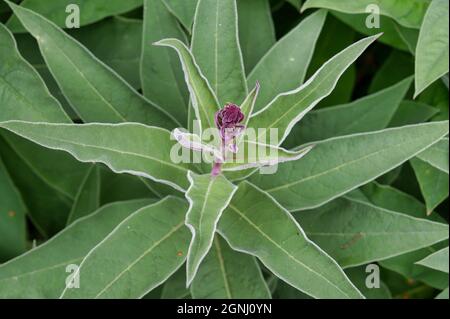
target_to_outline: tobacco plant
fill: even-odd
[[[399,1],[263,0],[143,0],[124,1],[27,0],[0,3],[0,264],[0,298],[307,298],[448,298],[448,2],[444,0]],[[78,5],[80,28],[67,28],[68,4]],[[371,3],[380,11],[366,12]]]

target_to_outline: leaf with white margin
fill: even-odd
[[[342,197],[316,209],[294,213],[295,218],[302,226],[307,236],[334,258],[344,268],[357,266],[393,257],[435,244],[449,237],[449,229],[448,225],[410,216],[382,208],[359,200]]]
[[[185,148],[194,150],[195,151],[204,152],[212,156],[215,160],[219,161],[223,161],[223,157],[221,153],[217,148],[212,145],[207,144],[203,142],[199,136],[195,134],[187,132],[184,132],[179,129],[172,130],[172,135],[176,140],[179,143]]]
[[[207,128],[215,127],[214,118],[215,118],[215,114],[219,109],[219,103],[209,83],[203,74],[190,51],[184,43],[177,39],[164,39],[154,43],[154,45],[165,46],[175,49],[178,54],[181,61],[185,76],[185,80],[189,90],[192,104],[197,120],[201,121],[201,131]]]
[[[238,21],[236,0],[199,0],[196,10],[193,27],[191,41],[191,50],[199,67],[209,82],[217,97],[220,106],[225,105],[225,103],[241,101],[247,95],[248,91],[240,44],[238,37]]]
[[[269,195],[248,182],[245,181],[241,183],[231,202],[219,221],[218,231],[228,242],[233,249],[258,257],[263,264],[277,276],[296,288],[316,298],[363,298],[363,296],[351,282],[336,262],[306,237],[301,227],[288,212]]]
[[[8,1],[8,3],[12,10],[25,27],[37,41],[41,52],[49,69],[65,96],[81,119],[86,122],[102,122],[107,123],[130,122],[142,122],[149,125],[156,125],[170,129],[181,125],[173,117],[162,108],[146,99],[136,91],[115,72],[96,57],[80,43],[44,17],[30,10]]]
[[[427,10],[421,27],[416,48],[415,71],[415,91],[414,96],[416,97],[434,82],[445,74],[449,72],[449,0],[433,0]]]
[[[449,172],[449,138],[444,138],[431,146],[424,151],[417,155],[418,158],[426,162],[432,166],[448,174]]]
[[[295,90],[279,94],[276,98],[265,107],[257,112],[250,118],[249,127],[266,129],[266,132],[273,128],[279,130],[279,144],[281,144],[290,132],[293,126],[304,117],[304,115],[332,92],[336,85],[340,77],[351,64],[364,52],[366,48],[376,40],[381,34],[365,38],[353,44],[342,51],[329,60],[305,83]],[[266,134],[258,134],[259,141],[265,141]]]
[[[186,175],[190,165],[185,163],[174,163],[171,157],[175,141],[171,140],[169,131],[158,127],[154,127],[136,123],[102,124],[104,123],[80,124],[63,124],[35,123],[19,121],[0,122],[1,127],[47,148],[66,151],[82,162],[99,162],[103,163],[116,173],[127,173],[151,179],[168,185],[183,192],[189,185]]]
[[[255,257],[233,250],[221,236],[216,235],[214,239],[214,243],[208,254],[202,263],[195,278],[194,279],[190,288],[191,294],[194,299],[270,299],[271,295]]]
[[[446,247],[436,252],[417,262],[415,263],[421,265],[440,271],[444,272],[449,273],[449,247]]]
[[[241,111],[244,115],[244,119],[242,123],[240,123],[246,127],[249,121],[249,120],[255,106],[256,101],[259,95],[260,87],[260,82],[256,81],[254,89],[251,91],[245,99],[240,106]]]
[[[57,122],[70,122],[70,118],[64,112],[60,104],[49,92],[44,82],[37,72],[19,53],[16,42],[13,36],[6,27],[0,24],[0,57],[2,62],[0,68],[0,100],[1,106],[0,117],[0,121],[13,120],[27,120]]]
[[[288,33],[275,43],[270,49],[259,61],[248,76],[248,83],[251,84],[258,80],[261,84],[262,90],[255,107],[255,111],[259,111],[275,98],[281,92],[285,92],[290,91],[300,86],[304,82],[316,45],[318,39],[326,19],[327,14],[326,10],[320,10],[305,18]]]
[[[314,208],[322,205],[368,182],[373,180],[403,163],[437,142],[447,134],[449,130],[448,121],[419,124],[366,133],[360,133],[352,135],[333,138],[316,143],[313,152],[300,161],[293,161],[279,165],[277,173],[273,175],[252,175],[250,181],[269,193],[284,207],[291,211]]]
[[[201,175],[197,175],[189,171],[188,178],[191,184],[185,195],[190,204],[189,210],[186,215],[186,225],[191,231],[192,237],[187,256],[187,287],[191,284],[202,262],[210,249],[212,245],[218,222],[223,211],[229,203],[233,195],[238,188],[228,181],[223,175],[211,176],[211,174]]]
[[[65,289],[60,296],[65,299],[92,298],[96,299],[123,298],[140,298],[168,279],[184,262],[189,239],[189,232],[183,223],[187,206],[185,201],[176,197],[168,197],[157,203],[140,209],[129,216],[124,220],[106,237],[85,256],[76,273],[87,284],[82,284],[76,289]]]
[[[93,247],[106,237],[117,225],[133,212],[147,205],[154,203],[155,199],[141,199],[129,201],[116,202],[103,206],[91,215],[81,218],[43,244],[18,257],[0,265],[0,298],[5,299],[28,298],[33,299],[58,298],[65,287],[65,281],[68,275],[65,268],[70,265],[78,265]]]

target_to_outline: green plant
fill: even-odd
[[[0,260],[0,297],[39,298],[137,298],[145,297],[192,298],[388,298],[408,290],[385,278],[393,274],[416,280],[432,295],[448,293],[448,226],[442,205],[448,205],[448,89],[440,78],[448,72],[448,28],[448,1],[423,1],[404,16],[405,5],[396,5],[396,0],[374,1],[381,7],[383,35],[357,23],[370,1],[307,0],[302,9],[320,8],[307,14],[276,42],[269,0],[143,0],[143,21],[122,17],[103,18],[140,8],[142,1],[109,1],[109,8],[101,11],[80,2],[82,29],[66,31],[62,12],[63,2],[24,1],[20,6],[7,1],[13,15],[0,29]],[[375,43],[391,54],[360,97],[352,100],[356,62]],[[367,288],[365,265],[376,262],[387,273],[378,289]],[[296,10],[301,1],[273,1],[271,10]],[[412,73],[400,65],[415,53],[415,92],[411,95]],[[352,31],[346,23],[368,36],[356,41],[343,39]],[[98,35],[88,36],[95,31],[109,39],[97,47]],[[29,240],[37,238],[37,247],[26,252]],[[75,288],[66,282],[68,277],[81,283]],[[36,42],[43,58],[25,55],[36,52]],[[26,60],[19,52],[16,41],[23,47]],[[125,35],[117,40],[111,30]],[[252,146],[265,152],[250,153]],[[30,63],[40,67],[40,76]],[[97,57],[87,47],[95,48]],[[409,100],[414,95],[420,102]]]

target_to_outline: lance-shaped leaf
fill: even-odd
[[[341,198],[314,210],[299,212],[295,214],[296,219],[302,226],[307,236],[333,257],[342,267],[349,267],[361,265],[375,261],[382,260],[425,247],[447,239],[449,235],[448,225],[410,216],[396,212],[390,211],[358,200],[346,198]]]
[[[192,237],[187,256],[187,287],[191,284],[202,262],[212,245],[218,222],[223,211],[229,203],[233,195],[238,188],[221,175],[213,177],[211,174],[203,175],[196,175],[189,171],[188,178],[191,184],[185,195],[190,204],[189,210],[186,216],[186,224],[192,233]]]
[[[418,158],[426,162],[436,168],[448,174],[449,172],[449,138],[444,138],[424,151],[417,155]]]
[[[296,288],[316,298],[362,298],[361,294],[348,279],[336,262],[306,237],[302,229],[289,213],[271,197],[248,182],[241,183],[230,204],[223,214],[219,223],[218,230],[227,240],[232,248],[258,257],[265,266],[280,278]]]
[[[268,131],[271,128],[278,129],[280,138],[279,144],[285,139],[294,125],[303,118],[303,116],[323,99],[331,93],[340,77],[344,72],[364,51],[367,47],[377,39],[379,35],[363,39],[350,46],[336,55],[322,66],[310,79],[301,86],[295,90],[280,94],[264,108],[259,111],[252,116],[249,122],[249,126],[255,128],[264,128]],[[259,134],[258,138],[264,140],[266,134]]]
[[[101,182],[99,167],[93,164],[90,169],[87,170],[85,177],[82,182],[75,197],[73,206],[68,217],[67,224],[69,225],[78,219],[91,213],[100,207],[100,203],[101,189],[100,180]]]
[[[180,58],[185,76],[185,80],[189,90],[192,103],[197,120],[201,121],[201,126],[202,130],[207,128],[214,127],[214,118],[216,111],[220,108],[216,97],[210,85],[197,64],[192,54],[184,43],[176,39],[165,39],[153,44],[158,45],[171,47],[176,50]]]
[[[273,46],[261,59],[248,76],[248,82],[250,86],[257,81],[261,82],[262,89],[255,108],[256,112],[260,110],[276,97],[281,92],[286,92],[294,89],[298,87],[303,83],[318,39],[326,18],[326,11],[322,10],[313,14],[306,18],[297,26]]]
[[[93,1],[73,0],[60,0],[56,1],[40,0],[23,0],[20,5],[46,17],[60,27],[67,27],[67,21],[72,21],[74,13],[79,13],[80,26],[95,22],[109,16],[117,15],[129,11],[142,5],[142,0],[129,0],[125,1],[119,0],[97,0]],[[7,23],[8,28],[14,32],[23,32],[25,31],[16,16],[12,16]],[[79,9],[75,10],[73,5],[76,5]]]
[[[446,0],[433,0],[430,5],[427,11],[422,25],[420,31],[418,42],[416,48],[415,71],[415,96],[418,95],[432,83],[445,74],[449,72],[449,32],[448,28],[449,22],[449,2]]]
[[[171,153],[176,142],[171,140],[169,131],[161,128],[134,123],[110,124],[57,124],[11,121],[0,123],[0,127],[7,129],[23,137],[48,148],[67,151],[81,162],[99,162],[103,163],[116,173],[127,173],[151,179],[155,181],[167,184],[178,190],[185,190],[189,185],[186,175],[189,165],[184,163],[173,163]]]
[[[81,263],[77,272],[86,284],[82,284],[76,289],[65,289],[60,298],[140,298],[169,278],[184,262],[189,239],[189,232],[184,223],[184,218],[187,207],[186,202],[179,198],[169,197],[156,204],[139,209],[124,220],[104,239],[88,253]]]
[[[222,167],[223,171],[232,171],[245,170],[250,168],[266,166],[272,166],[291,161],[297,161],[308,153],[314,147],[313,145],[305,147],[299,150],[293,151],[289,151],[283,148],[267,144],[256,142],[252,139],[244,138],[238,146],[238,151],[236,154],[229,152]],[[248,172],[244,172],[245,175]]]
[[[444,272],[449,273],[449,247],[446,247],[436,252],[417,262],[416,264],[422,265],[436,270]]]
[[[192,27],[193,22],[196,8],[198,0],[185,0],[181,1],[177,0],[162,0],[167,7],[170,12],[180,21],[184,28],[190,32]]]
[[[25,254],[0,266],[0,298],[58,298],[65,287],[67,275],[66,267],[70,265],[79,265],[88,252],[113,230],[119,223],[133,212],[142,207],[151,204],[154,200],[147,199],[114,203],[104,206],[91,215],[79,219],[50,240]]]
[[[272,18],[269,0],[237,0],[239,31],[239,36],[246,73],[248,74],[269,49],[275,44],[276,40],[274,25]],[[258,29],[258,33],[254,31]]]
[[[204,299],[269,299],[271,296],[258,264],[254,257],[236,251],[231,248],[224,239],[216,235],[211,249],[202,263],[194,280],[191,286],[191,294],[193,298]]]
[[[276,175],[253,175],[250,180],[273,196],[285,207],[291,211],[317,207],[354,189],[380,176],[398,166],[438,141],[448,133],[448,122],[444,121],[400,127],[374,132],[364,133],[329,139],[316,144],[313,152],[301,160],[280,164]]]
[[[309,112],[300,123],[295,126],[291,132],[285,143],[290,148],[309,142],[323,140],[327,138],[357,133],[374,131],[386,128],[390,122],[412,82],[412,76],[388,88],[373,94],[354,101],[350,103],[324,108]]]
[[[220,105],[230,102],[234,102],[243,100],[247,94],[247,87],[242,55],[238,37],[238,22],[236,0],[230,0],[226,1],[218,0],[199,0],[194,21],[191,44],[191,50],[200,68],[210,84],[218,99]]]
[[[410,162],[412,166],[418,182],[420,187],[421,192],[425,200],[426,205],[427,209],[427,214],[431,214],[433,210],[447,198],[449,194],[449,178],[448,174],[438,169],[424,161],[418,158],[413,158]]]
[[[352,14],[360,13],[362,14],[367,13],[368,8],[370,9],[369,13],[371,13],[378,9],[380,11],[375,11],[375,13],[387,16],[393,18],[401,25],[411,28],[420,28],[421,23],[427,8],[431,0],[413,0],[406,2],[395,0],[361,0],[357,1],[349,0],[341,0],[337,1],[333,0],[307,0],[301,10],[303,11],[310,8],[324,8]],[[371,9],[370,5],[376,5],[377,9]]]
[[[180,124],[164,110],[145,99],[111,69],[95,57],[83,46],[51,22],[38,14],[9,2],[10,6],[27,29],[36,39],[49,69],[56,80],[61,90],[81,119],[87,122],[142,122],[172,129]]]
[[[0,23],[0,58],[2,62],[0,66],[0,121],[15,120],[26,120],[56,122],[70,122],[69,117],[65,114],[57,100],[50,94],[42,79],[32,66],[19,54],[14,36]]]
[[[186,42],[186,37],[179,25],[176,19],[168,10],[161,0],[144,0],[144,10],[143,41],[140,72],[143,94],[147,97],[165,109],[181,123],[185,123],[187,116],[187,109],[189,96],[187,88],[184,82],[184,76],[176,53],[172,49],[153,46],[152,43],[163,38],[176,38]]]
[[[0,156],[0,213],[0,263],[1,263],[22,253],[26,250],[27,229],[26,226],[26,215],[27,209],[18,190],[14,184]]]

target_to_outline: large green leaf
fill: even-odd
[[[287,147],[290,148],[309,142],[322,140],[328,138],[356,133],[367,132],[383,129],[387,127],[399,106],[401,101],[405,95],[412,81],[412,76],[393,86],[373,94],[354,101],[350,103],[321,109],[309,112],[300,123],[295,126],[286,141]]]
[[[367,299],[391,299],[392,297],[391,293],[390,293],[389,289],[385,283],[381,281],[379,287],[375,287],[369,288],[366,283],[367,278],[369,274],[366,271],[366,267],[357,267],[348,269],[347,268],[345,272],[350,279],[361,292]]]
[[[436,168],[444,172],[449,173],[449,138],[444,138],[437,143],[428,148],[424,151],[417,155],[418,158],[426,162]]]
[[[144,0],[144,17],[142,54],[140,70],[142,85],[142,89],[145,96],[159,104],[181,123],[185,124],[187,116],[188,97],[188,91],[184,82],[184,76],[176,53],[168,48],[162,48],[151,45],[154,42],[166,38],[176,38],[186,43],[186,37],[179,25],[176,19],[167,9],[161,0]]]
[[[416,263],[439,271],[449,273],[449,247],[440,250],[428,256],[422,260]]]
[[[248,74],[269,49],[276,43],[274,27],[270,9],[270,5],[269,0],[237,0],[239,31],[239,37],[246,73]]]
[[[22,58],[17,49],[17,45],[11,33],[0,23],[0,57],[2,62],[0,66],[0,121],[15,120],[28,120],[54,122],[70,122],[70,120],[54,97],[52,97],[42,79],[26,60]]]
[[[280,165],[276,175],[253,175],[250,180],[273,196],[285,207],[290,210],[296,210],[317,207],[356,188],[376,178],[398,166],[438,141],[448,133],[448,122],[433,122],[396,128],[329,139],[316,144],[312,152],[301,160]]]
[[[214,240],[214,244],[202,263],[195,278],[191,286],[191,294],[193,298],[206,299],[267,299],[271,297],[267,286],[260,269],[254,257],[233,250],[220,236],[216,236]]]
[[[80,125],[74,124],[57,124],[11,121],[9,122],[1,122],[0,126],[45,147],[58,150],[63,150],[69,153],[81,162],[100,162],[105,164],[116,173],[128,173],[150,179],[167,184],[181,191],[187,189],[189,184],[186,176],[189,165],[184,163],[173,163],[171,157],[172,148],[176,143],[170,139],[170,132],[164,129],[135,123],[111,124],[101,124],[97,123]]]
[[[155,45],[166,46],[170,47],[176,50],[179,55],[182,64],[186,82],[189,90],[192,103],[197,120],[201,121],[201,129],[215,127],[214,122],[214,118],[215,114],[219,108],[219,104],[215,95],[210,85],[197,64],[192,54],[184,43],[176,39],[165,39],[155,43]]]
[[[259,111],[275,98],[281,92],[286,92],[294,89],[300,86],[304,81],[310,61],[312,57],[317,40],[320,34],[326,18],[326,11],[319,11],[306,18],[291,31],[274,45],[261,59],[248,76],[248,83],[251,87],[257,80],[261,85],[262,89],[255,107],[255,111]]]
[[[303,118],[305,114],[309,111],[323,99],[331,93],[340,77],[347,68],[363,53],[366,48],[378,38],[378,36],[372,36],[361,40],[350,46],[336,55],[321,67],[310,79],[297,89],[284,93],[279,94],[272,102],[252,116],[249,123],[249,127],[260,128],[265,128],[268,132],[270,128],[278,129],[279,142],[281,143],[287,136],[295,124]],[[265,134],[260,134],[259,138],[265,140]]]
[[[380,14],[393,18],[400,24],[406,27],[413,28],[419,28],[426,10],[431,0],[410,0],[406,2],[402,0],[360,0],[356,1],[352,0],[341,0],[337,1],[333,0],[307,0],[303,6],[301,11],[311,8],[324,8],[352,14],[361,13],[366,13],[367,7],[370,5],[377,5],[380,11]]]
[[[76,112],[84,121],[111,122],[135,121],[170,128],[176,127],[179,123],[164,110],[145,99],[105,64],[96,58],[83,46],[45,18],[29,10],[10,3],[11,7],[27,29],[37,40],[43,56],[52,74],[55,78],[62,91]]]
[[[155,204],[139,209],[124,220],[107,236],[87,254],[79,266],[77,273],[83,281],[77,289],[64,289],[61,298],[140,298],[169,278],[185,261],[185,253],[188,247],[189,232],[184,223],[184,216],[187,209],[186,203],[181,198],[169,197]]]
[[[294,215],[306,232],[307,236],[333,257],[342,267],[351,267],[389,258],[411,251],[428,246],[448,238],[448,225],[417,218],[391,211],[357,200],[346,198],[341,198],[314,210],[298,212]]]
[[[68,225],[80,218],[89,214],[98,209],[100,205],[101,187],[100,183],[101,181],[99,167],[93,164],[90,169],[86,173],[85,177],[80,185],[67,221]]]
[[[414,158],[410,161],[413,168],[419,184],[421,192],[424,198],[427,208],[427,213],[431,214],[433,210],[449,196],[449,178],[448,174],[438,169],[426,162],[418,158]]]
[[[175,16],[176,16],[186,30],[191,31],[192,26],[194,18],[196,7],[199,0],[185,0],[181,1],[177,0],[162,0],[167,7],[170,12]]]
[[[196,12],[193,29],[191,43],[191,49],[199,67],[209,82],[219,101],[219,105],[223,105],[228,102],[240,103],[244,99],[247,94],[247,88],[242,55],[238,35],[238,21],[236,0],[230,0],[226,1],[218,0],[199,0]]]
[[[447,0],[433,0],[426,13],[420,32],[416,49],[415,72],[415,97],[419,94],[432,83],[449,71],[449,3]]]
[[[71,273],[66,271],[66,267],[73,264],[78,265],[91,249],[107,236],[119,223],[134,211],[153,202],[149,199],[114,203],[103,207],[93,214],[78,220],[43,245],[39,246],[25,254],[0,266],[0,298],[58,298],[65,287],[66,279]]]
[[[11,179],[0,157],[0,213],[0,263],[1,263],[24,252],[26,248],[26,234],[27,230],[26,225],[26,217],[27,209],[18,190]]]
[[[230,204],[223,214],[219,224],[218,230],[227,240],[232,248],[258,257],[264,265],[280,278],[296,288],[316,298],[362,298],[361,294],[350,282],[336,262],[306,237],[303,231],[288,212],[266,193],[247,182],[241,183]]]
[[[59,0],[55,1],[41,0],[24,0],[20,5],[25,8],[30,9],[46,17],[60,27],[66,27],[66,20],[69,14],[66,10],[68,5],[77,5],[79,9],[80,26],[88,24],[102,19],[106,17],[120,14],[129,11],[142,5],[142,0],[129,0],[125,1],[119,0],[97,0],[93,1],[77,0]],[[25,32],[17,17],[13,16],[7,23],[8,28],[15,32]]]
[[[223,211],[229,203],[237,187],[231,183],[221,175],[213,177],[211,174],[203,175],[196,175],[189,171],[188,178],[191,184],[185,195],[191,205],[186,215],[186,224],[192,232],[192,237],[187,256],[187,286],[189,286],[194,278],[202,262],[210,249],[212,245],[218,222]]]

